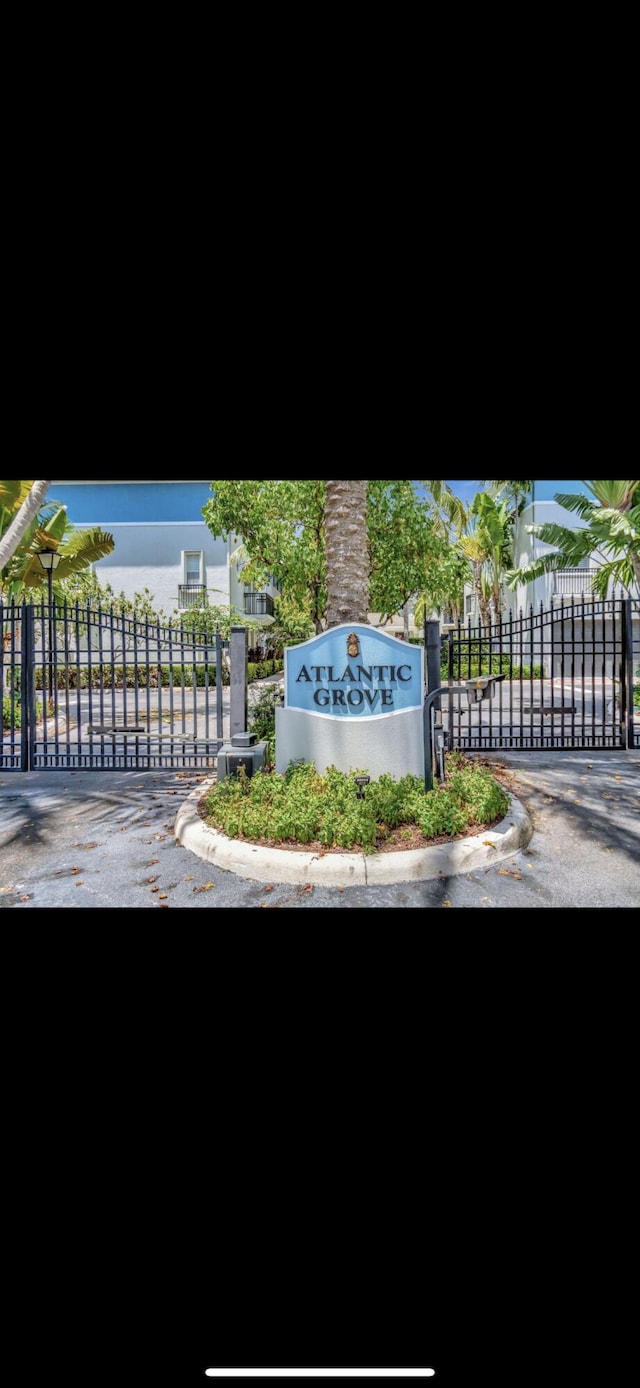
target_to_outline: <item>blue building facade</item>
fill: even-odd
[[[244,586],[232,557],[242,540],[233,534],[225,541],[212,535],[204,521],[201,510],[212,494],[210,481],[59,481],[52,481],[48,497],[66,505],[70,521],[78,527],[100,528],[114,535],[114,551],[96,564],[95,572],[102,585],[109,584],[117,598],[122,593],[130,599],[147,589],[156,610],[170,617],[208,602],[255,618],[266,626],[271,620],[273,590],[258,597]],[[249,644],[256,644],[256,636],[250,633]]]

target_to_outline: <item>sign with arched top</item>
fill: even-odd
[[[422,708],[424,693],[424,649],[365,624],[342,624],[284,651],[284,707],[323,717],[361,720]]]

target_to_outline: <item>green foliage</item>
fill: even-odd
[[[20,694],[16,691],[13,697],[7,694],[3,695],[2,702],[2,723],[3,731],[20,730],[22,723],[22,708]],[[35,708],[36,712],[36,721],[40,721],[44,707],[40,700],[36,700]]]
[[[619,583],[629,592],[640,592],[640,505],[638,501],[640,481],[594,480],[582,482],[590,494],[556,494],[554,499],[558,505],[579,516],[582,523],[576,530],[553,522],[527,525],[527,531],[555,549],[527,565],[506,573],[506,581],[511,589],[549,573],[580,567],[593,556],[598,562],[594,579],[594,592],[601,598],[606,598],[610,583]]]
[[[287,598],[313,625],[313,631],[320,630],[320,620],[326,605],[324,549],[324,513],[325,481],[275,481],[217,480],[210,483],[213,496],[202,508],[203,517],[212,535],[226,539],[242,536],[241,570],[243,582],[261,588],[272,574],[279,582]]]
[[[282,658],[273,658],[247,662],[247,673],[248,683],[252,683],[257,680],[261,680],[277,673],[283,669],[284,662]]]
[[[58,592],[65,581],[73,578],[113,551],[115,544],[113,536],[99,528],[89,530],[75,528],[67,516],[66,506],[49,498],[27,528],[17,548],[0,574],[0,589],[9,597],[22,598],[32,590],[47,590],[48,576],[38,558],[39,552],[48,549],[56,552],[59,561],[54,576],[54,593]],[[32,484],[22,483],[1,483],[0,487],[15,489],[10,495],[4,494],[5,505],[0,505],[0,535],[8,529],[25,487]]]
[[[440,614],[444,612],[455,614],[463,610],[464,586],[471,576],[471,570],[468,560],[460,550],[448,543],[434,562],[426,564],[422,586],[414,607],[414,616],[416,625],[421,626],[425,619],[433,612]]]
[[[76,689],[99,688],[110,689],[137,688],[141,690],[157,688],[159,683],[163,688],[203,688],[208,683],[210,688],[216,687],[216,666],[169,665],[151,666],[141,663],[136,665],[108,664],[96,665],[91,672],[87,666],[78,667],[73,664],[59,664],[54,670],[54,683],[58,689]],[[43,670],[38,666],[34,671],[35,688],[43,688]],[[228,668],[222,665],[222,683],[227,687],[231,679]]]
[[[489,643],[472,642],[461,647],[454,647],[457,658],[452,678],[454,684],[470,678],[492,674],[503,673],[506,681],[544,677],[544,665],[537,663],[520,665],[512,662],[512,656],[491,651]],[[448,683],[449,656],[448,643],[443,640],[440,655],[440,666],[443,683]]]
[[[223,538],[243,536],[237,554],[243,582],[261,586],[273,575],[281,585],[281,594],[275,602],[276,624],[282,640],[302,641],[322,629],[327,603],[327,579],[325,559],[325,481],[239,481],[217,480],[211,483],[213,498],[204,505],[202,513],[210,532]],[[367,507],[368,551],[354,556],[354,563],[366,568],[369,578],[369,610],[392,616],[418,594],[428,592],[430,606],[439,608],[461,592],[462,565],[452,563],[453,550],[446,535],[438,532],[431,499],[418,494],[413,481],[373,480],[368,483]]]
[[[228,605],[223,606],[211,604],[207,597],[202,608],[176,613],[171,619],[168,625],[187,631],[200,638],[204,638],[218,631],[225,642],[229,640],[231,626],[241,626],[252,631],[261,630],[261,624],[253,618]]]
[[[275,761],[275,709],[281,706],[281,693],[279,684],[270,683],[260,689],[255,701],[250,708],[248,722],[249,730],[257,735],[259,741],[266,741],[268,745],[266,761],[270,767]]]
[[[394,615],[408,602],[430,586],[433,592],[438,586],[437,575],[439,568],[452,554],[448,538],[438,533],[428,498],[418,496],[413,481],[370,481],[368,493],[368,523],[370,558],[370,584],[369,607],[371,611],[379,612],[383,620]]]
[[[229,777],[212,789],[207,799],[207,821],[231,837],[287,844],[319,842],[327,847],[355,849],[371,854],[395,827],[418,825],[425,840],[461,834],[469,825],[490,824],[505,816],[509,798],[484,766],[468,761],[461,753],[446,754],[446,781],[427,793],[422,779],[410,774],[396,782],[387,774],[367,785],[363,799],[357,796],[356,771],[346,774],[331,766],[322,776],[311,763],[290,766],[284,775],[261,769],[252,777]]]
[[[21,728],[21,704],[18,698],[3,694],[2,705],[3,731],[9,731],[13,725],[16,729]]]

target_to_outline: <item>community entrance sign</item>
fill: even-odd
[[[377,779],[384,771],[396,780],[409,773],[424,774],[423,706],[424,698],[424,649],[363,624],[341,624],[297,646],[285,648],[284,707],[276,711],[276,770],[283,773],[291,761],[313,761],[321,774],[331,765],[346,772],[353,770],[365,771]]]

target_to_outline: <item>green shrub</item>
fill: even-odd
[[[303,844],[318,841],[328,847],[356,849],[369,853],[395,829],[403,825],[418,825],[425,840],[445,835],[454,837],[473,824],[496,822],[505,815],[510,798],[485,767],[466,760],[463,754],[453,752],[445,757],[446,780],[427,793],[422,779],[410,774],[396,782],[387,774],[368,784],[362,799],[357,794],[356,771],[346,774],[331,766],[322,776],[311,762],[290,766],[284,774],[261,769],[248,779],[245,774],[229,777],[211,790],[206,803],[208,822],[233,838]]]
[[[270,766],[275,758],[275,709],[280,706],[280,686],[272,683],[264,686],[259,690],[257,698],[250,708],[248,720],[249,731],[255,733],[259,741],[264,741],[268,742],[267,755],[267,762]]]
[[[21,706],[19,700],[15,700],[8,695],[3,695],[2,704],[3,731],[9,731],[12,727],[21,728]]]
[[[13,699],[8,695],[3,695],[2,704],[2,720],[3,732],[11,731],[12,727],[16,730],[21,728],[22,722],[21,701],[19,697]],[[39,722],[42,717],[43,708],[42,701],[36,700],[35,708],[36,712],[36,721]]]

